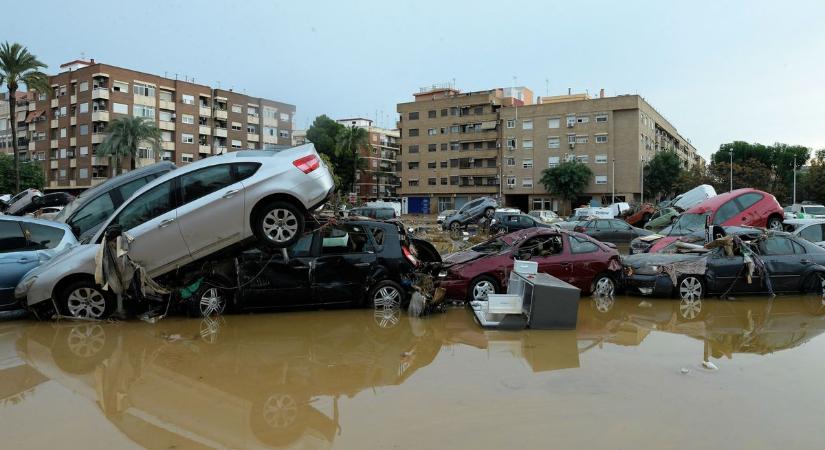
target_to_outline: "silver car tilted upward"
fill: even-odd
[[[121,229],[133,238],[129,252],[131,259],[142,265],[151,277],[159,276],[253,236],[259,240],[276,247],[286,247],[298,240],[303,233],[305,215],[325,202],[335,187],[331,175],[311,143],[279,152],[267,151],[239,151],[204,159],[170,172],[146,184],[116,210],[90,239],[31,272],[18,284],[15,294],[18,298],[25,297],[27,306],[36,310],[38,304],[53,298],[60,314],[78,317],[103,318],[114,312],[115,302],[112,296],[94,283],[95,255],[107,229]]]

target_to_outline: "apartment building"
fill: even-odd
[[[35,99],[33,92],[18,92],[15,94],[16,98],[16,119],[12,120],[10,113],[9,93],[5,92],[0,95],[0,153],[9,154],[13,154],[12,132],[12,126],[17,126],[18,151],[26,152],[28,149],[27,135],[28,127],[26,120],[28,113],[28,104]]]
[[[453,88],[441,89],[437,87],[414,94],[416,101],[398,104],[401,133],[401,195],[407,198],[409,212],[435,212],[459,207],[473,198],[486,195],[498,198],[501,203],[524,210],[549,209],[565,214],[580,204],[608,204],[613,201],[639,201],[641,196],[641,167],[659,151],[672,150],[679,156],[685,168],[704,163],[694,147],[677,130],[639,95],[605,97],[602,91],[597,99],[581,93],[533,99],[532,92],[525,88],[510,88],[464,94]],[[588,165],[594,176],[581,198],[568,202],[547,192],[540,182],[543,170],[574,159]],[[491,113],[485,117],[476,117],[473,113],[481,104],[489,104]],[[441,111],[445,105],[447,121],[441,121]],[[481,144],[473,138],[484,136]]]
[[[45,160],[46,189],[78,191],[100,183],[113,174],[111,158],[96,156],[97,147],[106,139],[106,127],[114,119],[125,116],[143,117],[155,123],[161,131],[160,155],[148,145],[140,148],[138,164],[142,165],[165,159],[181,165],[212,155],[239,149],[254,148],[272,149],[290,145],[295,106],[220,89],[186,80],[177,80],[86,60],[76,60],[60,66],[62,72],[50,77],[52,91],[49,97],[43,95],[27,104],[27,150],[22,156],[33,159],[41,154]],[[121,168],[128,169],[130,161],[120,161]]]
[[[368,133],[369,145],[359,148],[359,157],[364,161],[363,165],[356,173],[356,203],[381,199],[397,198],[398,194],[397,190],[399,186],[398,167],[399,131],[373,126],[373,120],[363,118],[340,119],[337,122],[345,126],[365,129]]]

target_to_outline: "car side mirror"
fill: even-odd
[[[109,240],[113,239],[121,235],[123,231],[122,225],[118,224],[110,224],[106,229],[104,234],[106,239]]]

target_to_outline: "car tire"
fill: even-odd
[[[291,202],[278,200],[267,203],[257,211],[252,221],[254,234],[261,241],[274,248],[282,248],[291,246],[300,238],[304,231],[305,222],[303,212]]]
[[[706,286],[703,278],[695,275],[686,275],[679,279],[676,290],[677,296],[682,300],[700,300],[705,297],[706,291]]]
[[[460,222],[456,221],[454,221],[450,223],[449,227],[448,227],[451,232],[458,232],[461,230],[461,226]]]
[[[60,308],[60,314],[75,318],[100,320],[108,318],[116,309],[116,300],[110,291],[104,291],[91,280],[78,280],[65,287],[57,296],[58,307]]]
[[[381,330],[387,330],[395,328],[401,320],[401,309],[404,305],[405,301],[405,292],[401,286],[393,281],[389,280],[385,280],[375,284],[369,291],[367,303],[373,308],[373,319],[376,327]]]
[[[491,276],[484,275],[474,279],[469,285],[468,294],[468,301],[483,301],[487,299],[487,294],[492,293],[496,294],[501,292],[501,289],[497,281]]]
[[[215,286],[207,281],[204,281],[194,294],[187,300],[187,312],[190,317],[199,317],[204,318],[222,315],[226,311],[229,300],[229,295],[226,290]]]
[[[775,216],[773,216],[768,219],[767,224],[767,229],[775,231],[782,231],[783,227],[782,222],[780,218]]]
[[[495,209],[493,208],[486,208],[484,212],[484,217],[488,219],[488,220],[492,218],[493,217],[495,213]]]
[[[606,273],[599,273],[594,279],[591,285],[591,295],[599,297],[612,297],[616,294],[617,288],[615,279],[610,275]]]
[[[819,273],[815,272],[808,275],[805,279],[802,286],[802,290],[806,293],[813,294],[820,296],[825,296],[825,273]]]

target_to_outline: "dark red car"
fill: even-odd
[[[711,225],[726,226],[746,226],[766,228],[777,231],[782,231],[782,221],[784,217],[784,211],[776,199],[772,194],[750,188],[735,190],[712,197],[682,213],[672,225],[662,230],[659,234],[665,236],[659,239],[647,242],[638,238],[631,241],[631,254],[644,252],[655,253],[680,238],[703,229],[709,220]]]
[[[443,262],[443,268],[439,274],[439,286],[446,289],[445,298],[456,300],[477,300],[485,298],[488,293],[503,293],[510,273],[513,269],[515,259],[537,262],[539,272],[550,274],[581,289],[585,293],[597,292],[609,296],[615,291],[621,268],[619,255],[614,246],[600,242],[584,234],[563,230],[547,228],[530,228],[494,238],[463,251],[447,256]]]

